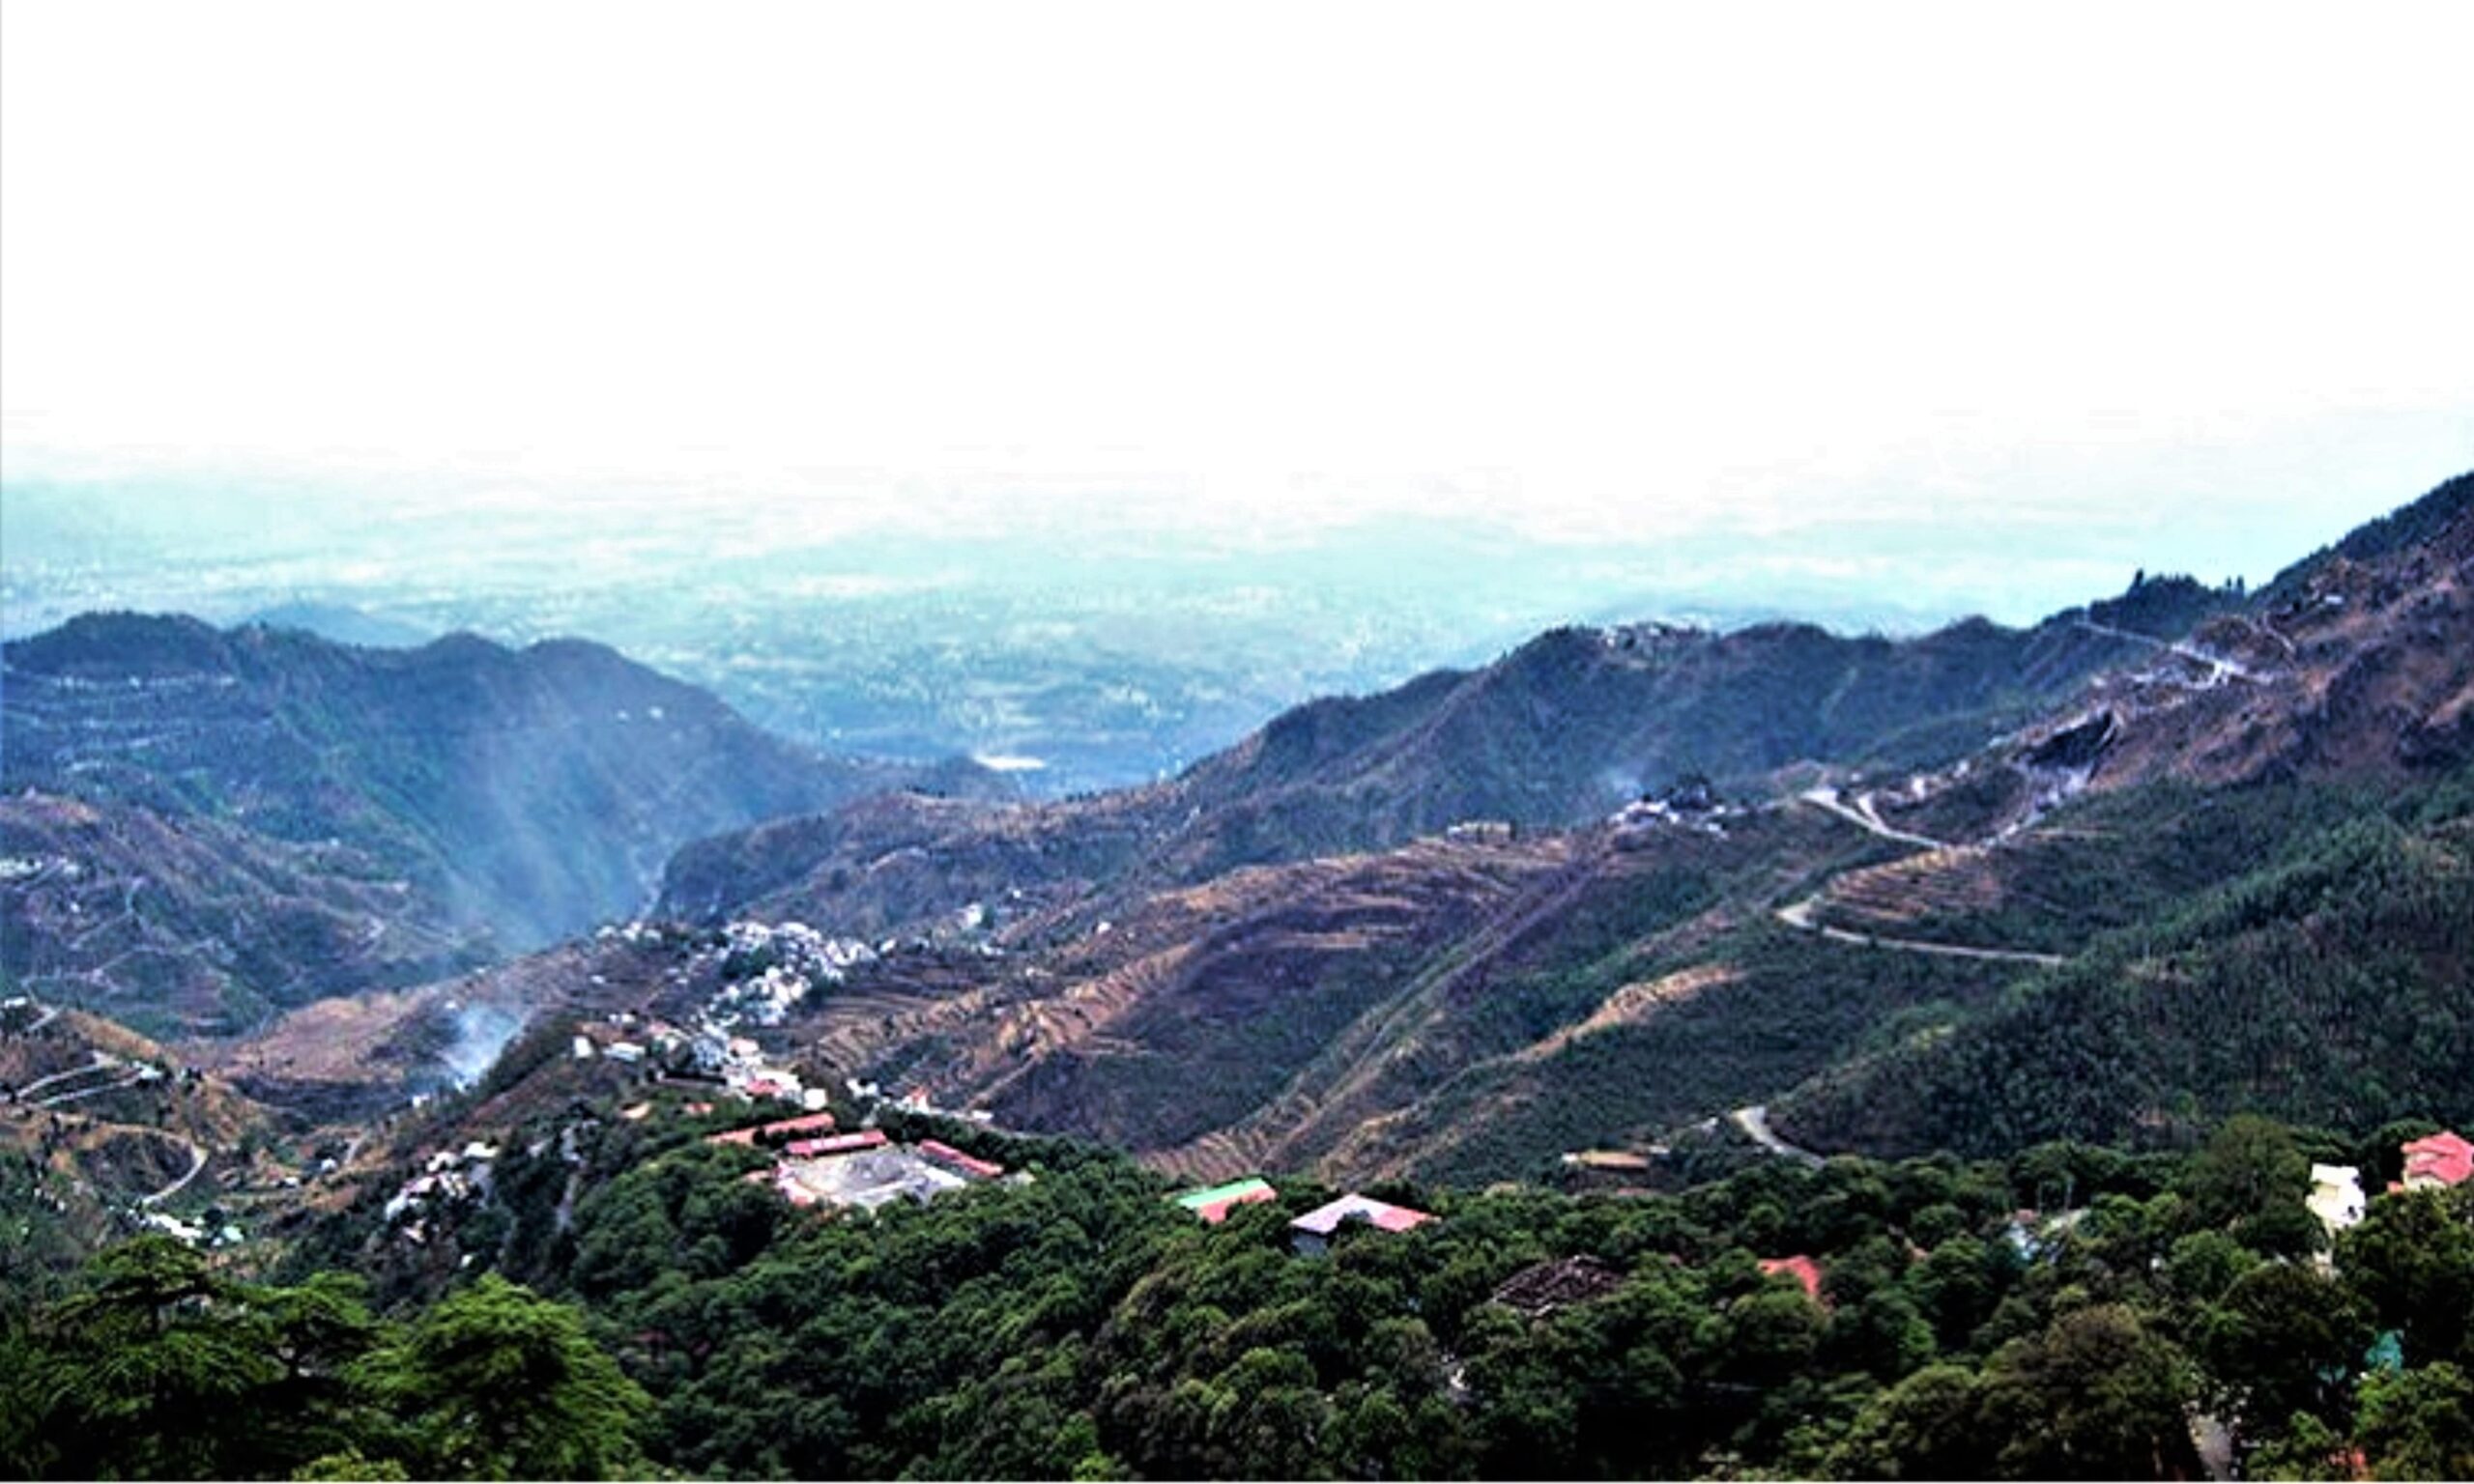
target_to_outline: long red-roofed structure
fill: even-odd
[[[916,1146],[922,1155],[939,1164],[980,1179],[996,1179],[1005,1173],[1003,1166],[970,1156],[937,1140],[923,1140]]]
[[[833,1130],[837,1125],[834,1115],[828,1112],[820,1112],[709,1136],[706,1140],[708,1144],[752,1147],[759,1139]]]
[[[791,1157],[808,1158],[849,1154],[882,1146],[888,1142],[886,1134],[880,1129],[872,1128],[829,1137],[794,1141],[786,1146],[784,1153]]]

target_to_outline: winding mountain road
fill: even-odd
[[[208,1151],[192,1140],[176,1135],[167,1135],[179,1139],[188,1151],[192,1162],[187,1172],[160,1189],[139,1198],[139,1205],[150,1207],[159,1204],[178,1193],[193,1181],[204,1168],[208,1158]]]
[[[16,1099],[22,1102],[32,1100],[31,1096],[43,1088],[101,1071],[107,1071],[121,1065],[120,1060],[106,1052],[91,1051],[92,1060],[86,1065],[35,1079],[16,1090]]]
[[[41,1109],[51,1109],[88,1098],[135,1086],[146,1080],[146,1069],[140,1068],[119,1080],[53,1095],[32,1102],[30,1106]]]
[[[2068,962],[2066,956],[2012,949],[1954,944],[1856,932],[1819,924],[1814,915],[1823,902],[1826,890],[1777,909],[1774,915],[1786,926],[1842,944],[1980,961],[2023,963],[2050,967]],[[1880,818],[1869,794],[1859,796],[1852,808],[1841,800],[1835,788],[1811,789],[1798,796],[1803,801],[1884,839],[1936,851],[1953,848],[1948,843],[1894,828]]]
[[[1775,1133],[1769,1124],[1766,1103],[1740,1107],[1729,1114],[1730,1120],[1759,1146],[1769,1153],[1814,1167],[1822,1165],[1826,1160],[1818,1154],[1790,1143]]]
[[[1938,956],[2050,967],[2067,963],[2067,956],[2022,950],[1944,943],[1861,933],[1823,925],[1815,917],[1827,891],[1824,890],[1776,909],[1774,915],[1785,926],[1840,944]],[[1798,800],[1881,838],[1933,852],[1953,849],[1950,843],[1895,828],[1880,818],[1869,794],[1859,795],[1852,805],[1843,800],[1836,788],[1819,787],[1798,795]],[[1785,1141],[1769,1127],[1766,1103],[1736,1108],[1728,1116],[1731,1122],[1758,1146],[1770,1154],[1811,1166],[1823,1164],[1824,1156]]]
[[[1842,799],[1838,790],[1831,787],[1817,787],[1798,795],[1800,800],[1856,825],[1881,838],[1928,849],[1949,849],[1947,842],[1892,827],[1879,817],[1869,794],[1859,795],[1852,806]]]
[[[2082,618],[2074,620],[2078,628],[2109,637],[2144,643],[2206,667],[2209,671],[2208,685],[2220,685],[2229,678],[2257,684],[2261,677],[2237,662],[2180,641],[2171,641],[2100,623],[2091,619]]]
[[[1822,903],[1822,894],[1815,895],[1777,909],[1774,916],[1785,925],[1842,944],[1980,961],[2012,962],[2050,967],[2069,962],[2066,956],[2020,950],[1992,948],[1861,933],[1817,924],[1812,915]]]

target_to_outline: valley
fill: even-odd
[[[1717,6],[357,6],[0,0],[0,1481],[888,1480],[2142,1480],[2154,1484],[2474,1479],[2474,406],[2461,102],[2474,10]]]
[[[113,1237],[150,1231],[241,1266],[346,1265],[386,1303],[428,1302],[474,1262],[633,1316],[619,1358],[680,1406],[707,1383],[667,1354],[616,1207],[665,1182],[675,1226],[723,1221],[722,1254],[792,1240],[782,1213],[867,1183],[705,1154],[765,1116],[818,1127],[802,1159],[869,1156],[889,1207],[824,1241],[900,1241],[909,1215],[1059,1198],[1108,1205],[1152,1262],[1180,1249],[1140,1207],[1164,1189],[1264,1180],[1291,1213],[1335,1191],[1372,1191],[1473,1223],[1717,1199],[1737,1239],[1774,1251],[1797,1230],[1842,1272],[1861,1261],[1814,1215],[1760,1215],[1786,1188],[2008,1160],[2005,1220],[2057,1158],[2154,1201],[2229,1123],[2267,1112],[2332,1157],[2383,1129],[2467,1123],[2474,954],[2474,482],[2461,478],[2246,595],[2164,578],[2022,631],[1973,623],[1899,643],[1798,628],[1555,630],[1482,668],[1297,707],[1172,779],[1111,792],[1036,801],[967,762],[927,770],[809,755],[604,650],[451,641],[388,656],[274,631],[106,616],[10,645],[0,840],[0,1078],[15,1286],[39,1294]],[[1079,1391],[1114,1447],[1197,1463]],[[1994,1346],[1979,1316],[1933,1343]],[[1778,1458],[1766,1422],[1723,1413]]]

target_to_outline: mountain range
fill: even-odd
[[[877,950],[759,1036],[817,1078],[873,1078],[1021,1128],[1097,1136],[1194,1179],[1304,1168],[1333,1180],[1574,1178],[1594,1150],[1655,1180],[1778,1149],[1990,1150],[2048,1136],[2174,1142],[2243,1107],[2361,1127],[2408,1112],[2467,1118],[2466,767],[2474,746],[2474,480],[2459,478],[2248,592],[2164,577],[2018,631],[1975,620],[1903,642],[1774,623],[1725,633],[1660,625],[1550,631],[1485,667],[1298,707],[1167,783],[1042,804],[1010,799],[969,767],[919,773],[817,756],[762,735],[709,699],[585,643],[507,651],[468,639],[376,652],[273,630],[115,615],[87,618],[8,647],[6,969],[15,982],[162,1031],[258,1032],[213,1054],[268,1097],[328,1107],[354,1056],[295,1056],[321,1036],[364,1053],[373,1087],[416,1086],[468,1003],[538,1017],[564,1004],[616,1013],[677,1001],[706,935],[733,922],[803,922]],[[487,962],[639,910],[688,932]],[[269,1011],[428,979],[425,991],[267,1026]]]
[[[1163,787],[1047,807],[880,806],[696,843],[673,862],[664,907],[706,919],[792,916],[891,932],[983,914],[995,968],[908,973],[893,958],[797,1028],[824,1064],[914,1078],[942,1103],[985,1107],[1005,1124],[1095,1133],[1196,1179],[1301,1166],[1337,1178],[1534,1176],[1578,1149],[1688,1147],[1722,1115],[1778,1100],[1777,1126],[1825,1148],[1983,1150],[2047,1136],[2174,1138],[2245,1106],[2360,1127],[2418,1109],[2461,1117],[2465,980],[2462,775],[2474,747],[2474,522],[2463,478],[2246,594],[2163,580],[2018,633],[1975,622],[1900,644],[1773,626],[1722,635],[1670,630],[1556,631],[1475,673],[1440,673],[1382,696],[1307,705]],[[2202,986],[2165,1013],[2125,988],[2124,964]],[[2260,899],[2287,903],[2292,918],[2258,924]],[[2045,1056],[2040,1076],[1989,1071]]]
[[[156,1032],[243,1030],[278,1009],[372,986],[417,983],[543,945],[644,907],[671,851],[704,833],[832,804],[920,778],[925,770],[822,756],[764,734],[705,693],[659,675],[600,645],[564,640],[513,650],[465,635],[404,650],[340,644],[290,628],[216,629],[190,618],[119,614],[89,615],[0,649],[0,852],[13,864],[0,902],[0,970],[24,986],[120,1014]],[[936,774],[951,787],[993,785],[962,767]]]

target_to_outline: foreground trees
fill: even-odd
[[[216,1274],[202,1255],[165,1237],[148,1235],[105,1252],[90,1265],[79,1292],[43,1310],[0,1351],[0,1473],[27,1478],[600,1477],[638,1467],[631,1432],[649,1400],[585,1335],[576,1312],[491,1276],[432,1307],[407,1328],[374,1321],[355,1278],[325,1272],[297,1287],[255,1286]]]
[[[2327,1139],[2248,1127],[2191,1156],[2137,1156],[2055,1144],[2003,1163],[1834,1161],[1811,1171],[1770,1161],[1673,1197],[1399,1190],[1443,1218],[1408,1233],[1345,1230],[1324,1258],[1294,1256],[1285,1221],[1330,1193],[1307,1184],[1207,1228],[1163,1199],[1163,1184],[1117,1156],[1045,1142],[991,1151],[1038,1177],[863,1215],[798,1214],[755,1201],[734,1165],[701,1145],[643,1154],[574,1203],[574,1241],[557,1249],[507,1241],[527,1212],[469,1212],[475,1261],[446,1260],[381,1315],[357,1277],[306,1272],[290,1285],[244,1281],[160,1237],[116,1247],[0,1342],[0,1475],[35,1477],[584,1477],[652,1472],[761,1477],[2201,1477],[2197,1436],[2229,1441],[2246,1477],[2463,1476],[2474,1468],[2474,1400],[2459,1303],[2474,1290],[2474,1191],[2382,1196],[2339,1245],[2334,1271],[2285,1248],[2294,1152]],[[458,1241],[453,1218],[433,1217],[420,1253],[436,1259]],[[481,1259],[530,1253],[527,1289]],[[2068,1189],[2068,1210],[2022,1209]]]

